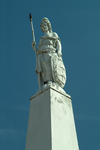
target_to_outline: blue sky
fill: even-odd
[[[38,89],[37,78],[35,71],[35,55],[32,49],[31,44],[32,40],[31,29],[29,21],[28,14],[31,12],[33,16],[34,29],[35,29],[36,42],[38,43],[39,39],[41,35],[40,26],[41,19],[44,17],[48,17],[52,24],[53,31],[58,33],[60,37],[62,42],[63,52],[63,57],[64,63],[66,67],[67,73],[67,82],[65,88],[66,92],[72,96],[72,100],[78,138],[80,150],[96,150],[100,149],[100,0],[81,0],[83,1],[75,0],[61,0],[57,1],[57,0],[52,1],[46,0],[26,0],[22,1],[18,0],[17,1],[13,0],[0,0],[0,149],[3,150],[9,149],[12,150],[25,150],[25,140],[27,128],[29,108],[29,99],[32,95],[36,93]]]

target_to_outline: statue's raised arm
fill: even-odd
[[[40,39],[36,53],[37,55],[36,54],[37,59],[36,64],[36,71],[38,75],[39,85],[40,88],[51,85],[51,84],[55,84],[63,88],[65,84],[66,80],[66,71],[63,63],[62,56],[62,49],[61,42],[59,37],[56,33],[52,31],[52,27],[50,22],[48,18],[44,17],[46,18],[43,18],[41,23],[40,26],[41,29],[43,33],[43,35]]]

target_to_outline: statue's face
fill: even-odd
[[[48,27],[47,23],[46,22],[42,22],[41,28],[42,32],[47,32],[49,30]]]

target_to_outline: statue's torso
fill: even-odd
[[[56,52],[56,45],[57,37],[54,36],[53,33],[50,35],[42,36],[40,39],[39,45],[38,46],[38,50],[42,51],[55,52]]]
[[[52,81],[56,83],[62,87],[64,87],[66,80],[66,72],[63,62],[62,58],[58,56],[57,51],[57,47],[56,43],[58,39],[58,37],[53,34],[52,35],[44,36],[40,38],[40,42],[39,42],[37,54],[38,54],[38,58],[37,65],[38,63],[37,69],[40,73],[41,71],[43,81],[45,82],[48,81]]]

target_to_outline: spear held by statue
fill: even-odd
[[[36,46],[35,37],[33,24],[32,20],[32,16],[30,12],[29,17],[32,30],[32,46],[36,53]]]
[[[34,28],[33,27],[32,16],[30,12],[29,17],[32,30],[32,46],[35,52],[36,56],[36,63],[37,61],[37,52],[35,39]],[[40,89],[40,74],[38,72],[38,77],[39,87]],[[36,72],[37,74],[37,69]]]

